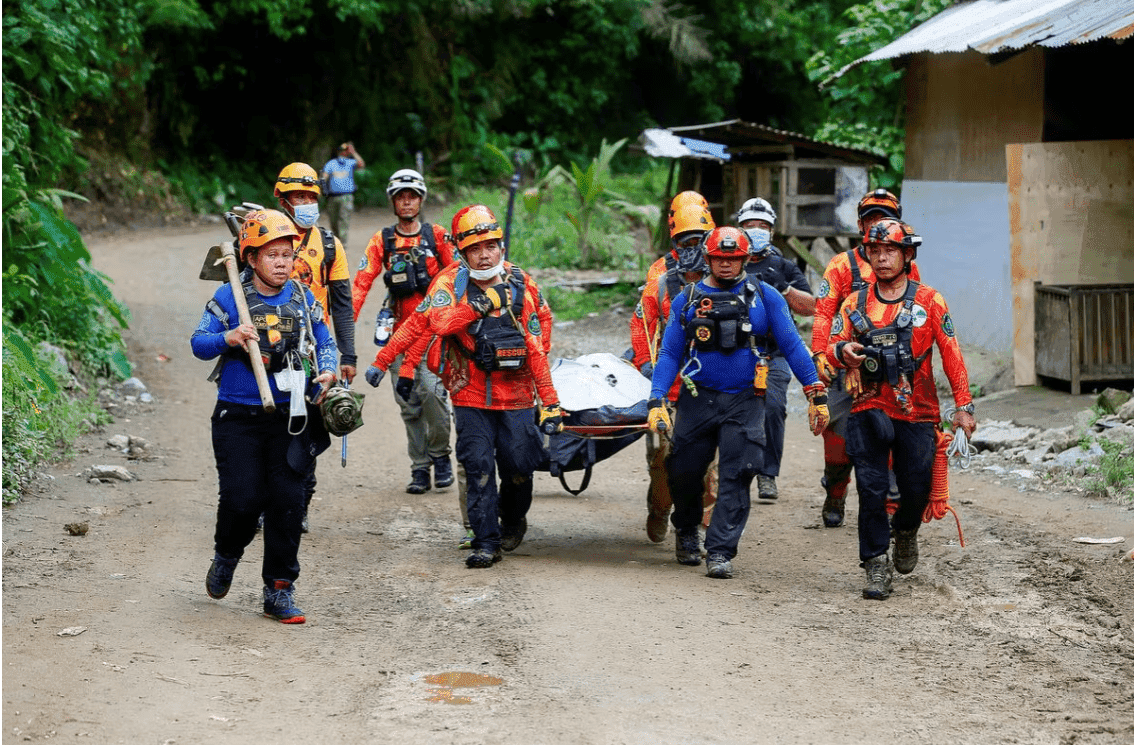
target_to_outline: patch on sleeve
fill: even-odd
[[[955,337],[955,329],[950,314],[947,312],[943,315],[941,323],[942,331],[949,337]]]
[[[443,289],[439,289],[434,294],[432,298],[432,307],[443,307],[451,305],[453,301],[452,295],[447,291]]]
[[[423,313],[429,309],[430,305],[430,299],[426,295],[415,309],[415,312],[419,313]]]
[[[825,298],[829,296],[831,291],[831,287],[829,281],[824,278],[819,288],[817,298]]]
[[[843,315],[844,314],[840,313],[834,317],[831,328],[831,334],[832,336],[841,334],[844,328]]]
[[[361,272],[366,269],[368,262],[368,256],[364,254],[361,260],[357,271]]]
[[[528,325],[527,323],[528,331],[534,336],[541,336],[542,330],[538,317],[536,313],[532,313],[529,318]]]
[[[644,317],[644,311],[642,303],[639,301],[636,306],[634,313],[634,316],[640,319]]]

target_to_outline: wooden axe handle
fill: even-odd
[[[228,276],[239,318],[241,324],[252,325],[250,313],[237,270],[235,250],[231,242],[223,242],[221,246],[222,255]],[[252,368],[264,409],[270,413],[275,411],[276,407],[272,394],[258,343],[254,338],[246,342]]]

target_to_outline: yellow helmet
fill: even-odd
[[[486,240],[492,239],[503,240],[503,232],[499,226],[495,216],[487,206],[476,204],[463,208],[455,214],[452,222],[451,231],[453,239],[456,243],[458,250],[463,251],[470,246]]]
[[[285,237],[293,238],[299,235],[292,221],[283,213],[278,210],[253,210],[246,214],[242,223],[240,231],[239,250],[241,261],[247,262],[247,253],[256,249],[278,238]]]
[[[707,208],[697,204],[688,204],[683,206],[679,206],[669,219],[669,228],[671,239],[682,233],[693,231],[707,232],[715,228],[715,223]]]
[[[683,206],[690,205],[696,205],[708,210],[709,206],[706,199],[699,193],[695,191],[687,190],[676,195],[671,202],[668,215],[672,218],[678,209]]]
[[[312,167],[305,163],[295,162],[284,167],[279,174],[275,183],[274,196],[279,197],[288,192],[295,191],[308,191],[317,195],[321,194],[318,175]]]

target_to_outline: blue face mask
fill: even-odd
[[[293,216],[294,220],[298,226],[307,229],[315,226],[319,217],[319,208],[317,203],[301,205],[293,206]]]
[[[751,253],[757,254],[762,253],[767,249],[770,243],[771,233],[769,230],[761,228],[749,228],[744,230],[749,240]]]

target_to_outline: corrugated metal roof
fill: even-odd
[[[1134,0],[975,0],[950,7],[891,43],[843,68],[833,77],[837,77],[858,64],[895,58],[918,53],[964,52],[970,49],[987,54],[1023,49],[1030,46],[1061,47],[1070,44],[1083,44],[1104,39],[1121,40],[1134,36]]]
[[[856,163],[883,164],[888,160],[882,154],[860,149],[851,148],[813,139],[801,134],[734,119],[720,122],[676,127],[668,127],[669,131],[685,139],[694,135],[699,139],[733,148],[764,143],[778,143],[808,150],[821,155]],[[737,153],[730,153],[734,159],[739,157]]]

